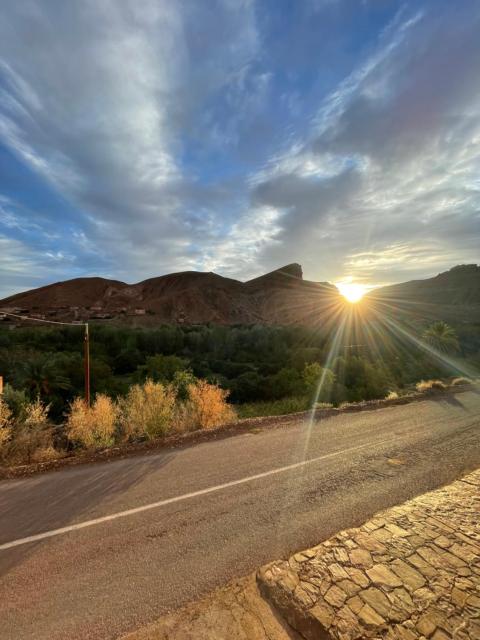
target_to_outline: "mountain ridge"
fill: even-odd
[[[387,299],[436,304],[475,304],[480,303],[480,266],[475,264],[464,264],[455,266],[428,279],[413,280],[381,287],[372,291],[370,295],[374,300]]]
[[[222,324],[319,324],[337,306],[346,303],[332,283],[304,280],[301,264],[291,263],[260,276],[243,282],[211,272],[184,271],[146,279],[135,284],[99,277],[82,277],[58,282],[10,296],[0,301],[0,312],[21,312],[38,318],[63,321],[118,320],[150,325],[157,323],[202,324],[207,322]],[[365,297],[367,304],[397,304],[401,306],[435,305],[480,305],[480,267],[472,264],[456,266],[431,278],[395,284],[375,289]]]

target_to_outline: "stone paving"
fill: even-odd
[[[446,487],[423,495],[381,513],[360,527],[343,531],[317,546],[296,554],[287,561],[274,562],[262,568],[256,576],[261,593],[278,609],[290,626],[308,640],[351,640],[365,638],[412,640],[446,640],[450,638],[461,640],[480,640],[480,469]]]

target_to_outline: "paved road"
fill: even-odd
[[[445,483],[480,465],[480,393],[473,391],[408,405],[354,414],[344,414],[310,425],[303,423],[276,427],[176,450],[54,472],[26,479],[0,482],[0,636],[1,640],[114,638],[266,562],[317,543],[342,528],[359,524],[378,510]]]

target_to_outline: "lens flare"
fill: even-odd
[[[359,302],[367,291],[367,288],[363,285],[356,283],[350,283],[341,282],[336,285],[341,294],[347,301],[351,303],[355,303]]]

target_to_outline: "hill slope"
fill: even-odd
[[[472,265],[460,265],[426,280],[416,280],[375,289],[366,297],[368,305],[381,314],[405,320],[422,322],[441,319],[454,324],[480,321],[480,266]]]
[[[301,324],[317,326],[329,320],[334,322],[345,302],[333,284],[303,280],[302,267],[298,264],[291,264],[246,282],[224,277],[217,274],[188,271],[161,276],[130,285],[123,282],[99,278],[80,278],[57,283],[15,295],[0,301],[0,310],[22,313],[53,320],[78,320],[113,319],[141,325],[150,325],[162,323],[201,324],[210,322],[220,324]],[[460,265],[429,279],[412,281],[376,289],[367,296],[361,307],[376,309],[381,312],[418,319],[442,318],[448,321],[480,319],[480,267],[476,265]]]
[[[411,281],[380,288],[374,291],[374,297],[389,300],[398,300],[446,305],[457,304],[480,304],[480,266],[472,264],[470,265],[459,265],[430,279]]]
[[[33,314],[45,318],[66,320],[109,319],[133,319],[142,324],[169,322],[193,324],[211,322],[221,324],[288,323],[310,323],[329,307],[333,300],[338,302],[339,296],[337,289],[331,284],[303,281],[301,265],[289,265],[245,283],[213,273],[183,272],[152,278],[133,285],[100,278],[83,278],[61,282],[18,294],[0,301],[0,310]]]

